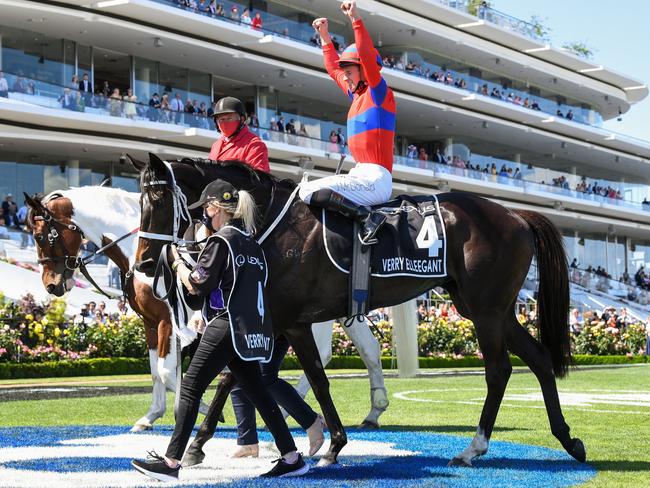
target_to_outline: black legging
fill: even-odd
[[[262,379],[258,361],[244,361],[236,354],[232,342],[229,322],[219,318],[207,327],[181,384],[180,399],[175,428],[166,453],[167,457],[180,460],[183,455],[196,421],[201,398],[207,388],[219,373],[227,366],[235,377],[257,409],[275,440],[276,445],[282,455],[296,450],[295,444],[279,408],[267,390]]]

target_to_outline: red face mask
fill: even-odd
[[[218,126],[219,130],[227,137],[231,136],[236,132],[239,127],[241,123],[238,119],[235,121],[219,121]]]

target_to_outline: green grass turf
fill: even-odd
[[[650,469],[650,407],[600,404],[593,406],[565,406],[564,414],[574,436],[580,437],[585,442],[589,463],[598,470],[598,476],[584,486],[593,487],[648,486]],[[468,436],[468,442],[475,431],[485,393],[484,379],[479,376],[460,376],[410,379],[386,379],[391,406],[380,419],[385,428],[426,430]],[[98,424],[103,425],[129,425],[144,414],[149,404],[149,395],[138,394],[85,399],[68,399],[37,401],[0,402],[0,426],[39,425],[45,426]],[[518,402],[506,399],[500,411],[492,439],[561,448],[550,432],[545,411],[541,402]],[[587,392],[594,389],[618,392],[644,392],[650,395],[650,364],[606,369],[584,369],[572,372],[568,379],[559,382],[560,391]],[[331,380],[333,397],[345,425],[354,426],[365,417],[369,408],[368,380],[364,378]],[[505,395],[540,391],[532,374],[513,374]],[[147,376],[141,375],[132,377],[78,378],[79,384],[90,381],[117,380],[125,385],[147,384]],[[418,390],[412,397],[434,402],[420,402],[395,398],[396,393]],[[161,422],[171,424],[173,399],[170,395],[168,413]],[[226,423],[231,426],[235,421],[229,404],[226,408]],[[73,378],[62,378],[49,383],[74,382]],[[312,394],[307,400],[317,408]]]

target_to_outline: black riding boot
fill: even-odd
[[[361,225],[360,235],[361,241],[365,244],[376,244],[375,235],[387,217],[383,214],[378,212],[373,212],[370,207],[363,205],[358,205],[354,203],[340,194],[330,189],[321,189],[313,193],[309,204],[322,208],[339,212],[343,215],[360,223]]]

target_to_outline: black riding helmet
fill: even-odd
[[[243,117],[246,117],[245,107],[242,101],[236,98],[232,97],[225,97],[218,100],[215,106],[213,117],[215,118],[221,115],[228,113],[236,113]]]

